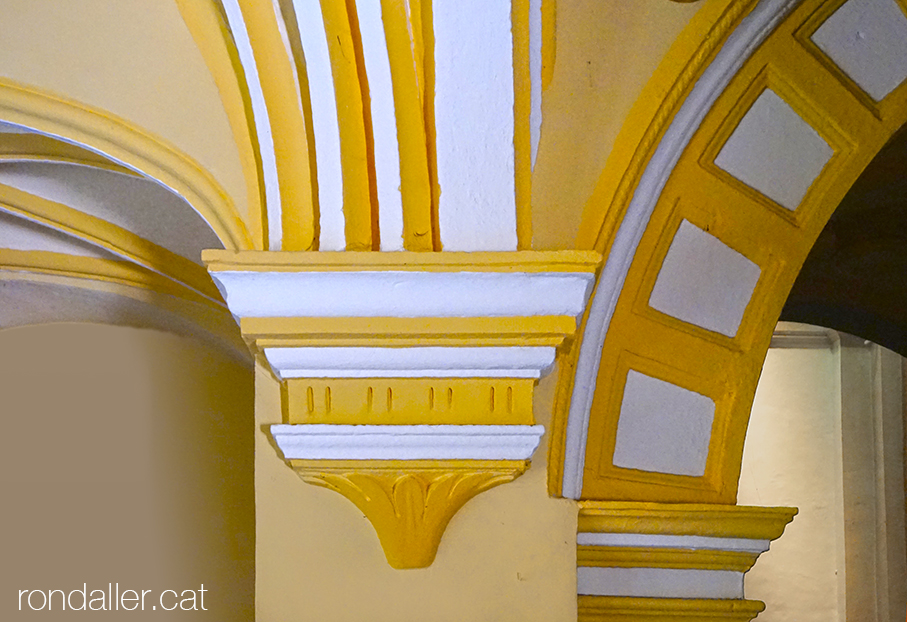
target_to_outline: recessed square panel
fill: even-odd
[[[621,406],[613,462],[615,466],[653,472],[691,476],[704,476],[716,404],[710,398],[662,380],[629,370]]]
[[[907,17],[894,0],[850,0],[840,7],[810,38],[835,64],[875,101],[881,101],[907,78]]]
[[[737,179],[791,211],[796,210],[811,186],[833,154],[832,148],[806,121],[772,90],[766,89],[757,99],[736,128],[715,159],[716,165]]]
[[[649,306],[670,316],[729,337],[735,336],[761,273],[759,266],[711,235],[684,220],[677,231],[660,270],[649,301]]]

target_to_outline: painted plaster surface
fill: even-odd
[[[730,571],[648,568],[578,567],[577,572],[578,594],[587,595],[667,598],[719,598],[730,599],[743,597],[743,573]]]
[[[700,476],[704,473],[716,404],[709,398],[661,380],[630,370],[625,387],[617,433],[613,464],[620,467],[683,475]]]
[[[850,0],[841,7],[814,33],[812,40],[852,79],[876,101],[880,101],[907,78],[907,17],[902,6],[893,0]]]
[[[782,99],[770,89],[766,89],[750,108],[716,158],[715,164],[739,180],[791,211],[796,210],[812,183],[819,175],[833,153],[827,142]]]
[[[674,238],[661,268],[649,301],[650,307],[679,319],[730,337],[736,334],[761,272],[760,267],[713,236],[684,220]]]
[[[224,187],[242,215],[247,212],[247,194],[243,173],[231,130],[214,81],[174,2],[159,2],[155,0],[87,0],[74,3],[55,3],[51,11],[47,3],[30,0],[12,0],[4,3],[4,18],[0,23],[0,76],[68,97],[113,113],[168,141],[197,161]]]

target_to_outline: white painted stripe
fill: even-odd
[[[647,568],[577,567],[577,594],[582,595],[664,598],[694,598],[739,599],[744,597],[743,588],[743,573],[735,571]]]
[[[441,241],[445,250],[471,251],[492,250],[517,250],[514,162],[514,92],[510,0],[458,0],[435,3],[433,9],[435,48],[435,115],[438,176],[441,190],[439,212]]]
[[[531,167],[535,165],[542,121],[542,0],[529,0],[529,56],[531,93],[530,98],[530,126],[531,148]]]
[[[262,173],[265,190],[269,250],[275,251],[281,249],[282,241],[282,208],[274,145],[268,112],[250,40],[239,5],[237,0],[223,0],[223,6],[245,76],[251,104],[262,165]]]
[[[400,171],[400,159],[390,63],[382,18],[380,0],[356,0],[356,4],[368,84],[370,101],[379,210],[379,226],[382,251],[403,251],[403,213]]]
[[[577,544],[583,546],[608,546],[631,547],[664,548],[675,548],[697,550],[712,550],[742,552],[761,554],[769,549],[769,540],[696,536],[650,534],[606,533],[579,532],[577,536]]]
[[[582,490],[585,453],[591,404],[603,345],[612,315],[640,240],[668,178],[692,136],[715,101],[756,48],[769,36],[799,0],[762,0],[740,23],[693,88],[666,131],[641,178],[616,235],[593,297],[581,346],[568,420],[562,493],[564,497],[578,499]]]
[[[358,460],[525,460],[531,457],[544,431],[544,426],[489,425],[357,425],[284,424],[270,426],[272,436],[287,459]]]
[[[337,107],[332,70],[320,0],[293,0],[307,70],[315,147],[320,217],[319,222],[320,228],[319,249],[323,251],[345,250],[345,220],[343,212],[343,180],[342,176],[340,138]]]
[[[444,273],[408,272],[224,272],[211,273],[223,293],[232,313],[239,317],[460,317],[564,315],[578,317],[583,311],[594,276],[586,273],[484,273],[466,272]]]
[[[279,347],[265,348],[264,352],[272,368],[283,378],[318,377],[503,377],[538,378],[554,364],[556,350],[552,347],[414,347],[392,348],[368,347]]]

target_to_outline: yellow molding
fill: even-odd
[[[529,467],[526,461],[321,461],[289,460],[290,465],[305,482],[339,492],[355,504],[371,522],[376,531],[390,566],[399,569],[428,567],[433,561],[443,533],[454,514],[470,499],[481,492],[516,479]]]
[[[308,138],[298,81],[289,50],[280,31],[280,19],[275,2],[261,2],[254,0],[240,0],[239,4],[250,40],[268,115],[274,147],[280,195],[282,234],[281,248],[288,250],[313,250],[315,246],[315,214],[312,181],[308,173],[311,169],[310,158],[314,157]]]
[[[428,141],[425,114],[425,73],[421,15],[421,0],[381,0],[382,14],[390,64],[399,150],[402,200],[403,204],[404,248],[410,251],[435,251],[432,227],[432,183],[429,166],[429,152],[435,148]]]
[[[759,601],[736,599],[691,599],[594,596],[580,595],[578,599],[578,622],[675,622],[679,620],[686,622],[713,622],[721,620],[731,620],[746,622],[754,618],[765,609],[765,604]]]
[[[534,421],[532,398],[536,379],[516,378],[346,378],[320,379],[299,378],[282,381],[281,388],[285,422],[292,424],[410,425],[531,425]]]
[[[674,548],[603,546],[577,546],[577,565],[584,567],[635,567],[706,570],[724,570],[738,572],[747,572],[755,563],[760,554],[739,551],[705,550],[682,549]]]
[[[700,504],[677,504],[628,502],[580,501],[577,532],[656,534],[774,540],[781,536],[785,527],[799,511],[795,508]]]
[[[251,101],[246,80],[236,47],[217,0],[176,0],[180,13],[204,59],[217,87],[237,148],[247,189],[247,204],[249,225],[252,229],[255,249],[268,248],[266,201],[259,144],[251,107]]]
[[[136,177],[141,177],[137,173],[99,154],[78,146],[58,140],[52,137],[34,133],[0,133],[0,162],[43,162],[73,164],[111,171]]]
[[[246,340],[255,341],[258,347],[280,347],[332,345],[337,346],[442,346],[558,346],[576,330],[574,318],[563,316],[534,316],[529,317],[425,318],[368,317],[336,318],[241,318],[240,325]]]
[[[101,248],[194,289],[214,301],[221,301],[220,294],[204,268],[121,227],[67,206],[22,191],[0,183],[0,209],[52,228]]]
[[[355,5],[341,0],[321,0],[322,9],[337,102],[341,150],[341,163],[343,183],[343,209],[345,220],[346,249],[354,251],[378,250],[377,221],[377,197],[375,191],[374,155],[370,128],[371,124],[366,80],[357,28],[353,27]]]
[[[0,80],[0,118],[83,146],[107,157],[160,183],[181,197],[205,219],[227,248],[237,250],[253,248],[250,235],[231,198],[210,174],[196,162],[163,140],[110,113],[18,84],[4,78]]]
[[[428,253],[408,252],[384,253],[356,252],[317,253],[289,252],[274,253],[251,251],[240,252],[208,249],[202,252],[202,259],[211,272],[230,271],[302,272],[307,271],[396,271],[443,272],[581,272],[594,273],[601,262],[601,256],[593,251],[458,252]]]

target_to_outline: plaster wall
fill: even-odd
[[[532,467],[515,481],[477,495],[454,516],[442,538],[437,558],[428,569],[394,570],[388,564],[372,526],[351,502],[335,492],[305,484],[281,459],[264,431],[269,424],[281,423],[278,383],[261,367],[256,372],[256,463],[255,468],[257,524],[256,619],[260,622],[278,622],[286,620],[316,620],[326,622],[429,620],[436,622],[489,619],[498,622],[566,622],[576,619],[576,569],[575,565],[576,503],[549,498],[546,489],[546,435],[534,456]],[[557,371],[544,378],[536,390],[536,422],[549,423]]]
[[[125,616],[131,619],[208,620],[219,622],[247,622],[253,618],[254,529],[251,434],[253,392],[251,371],[198,341],[155,331],[99,325],[59,324],[0,330],[0,409],[4,426],[0,441],[0,587],[0,620],[63,620]],[[100,614],[58,610],[18,612],[17,590],[81,589],[84,582],[90,592],[118,582],[121,590],[199,590],[204,583],[206,611],[154,611]]]

